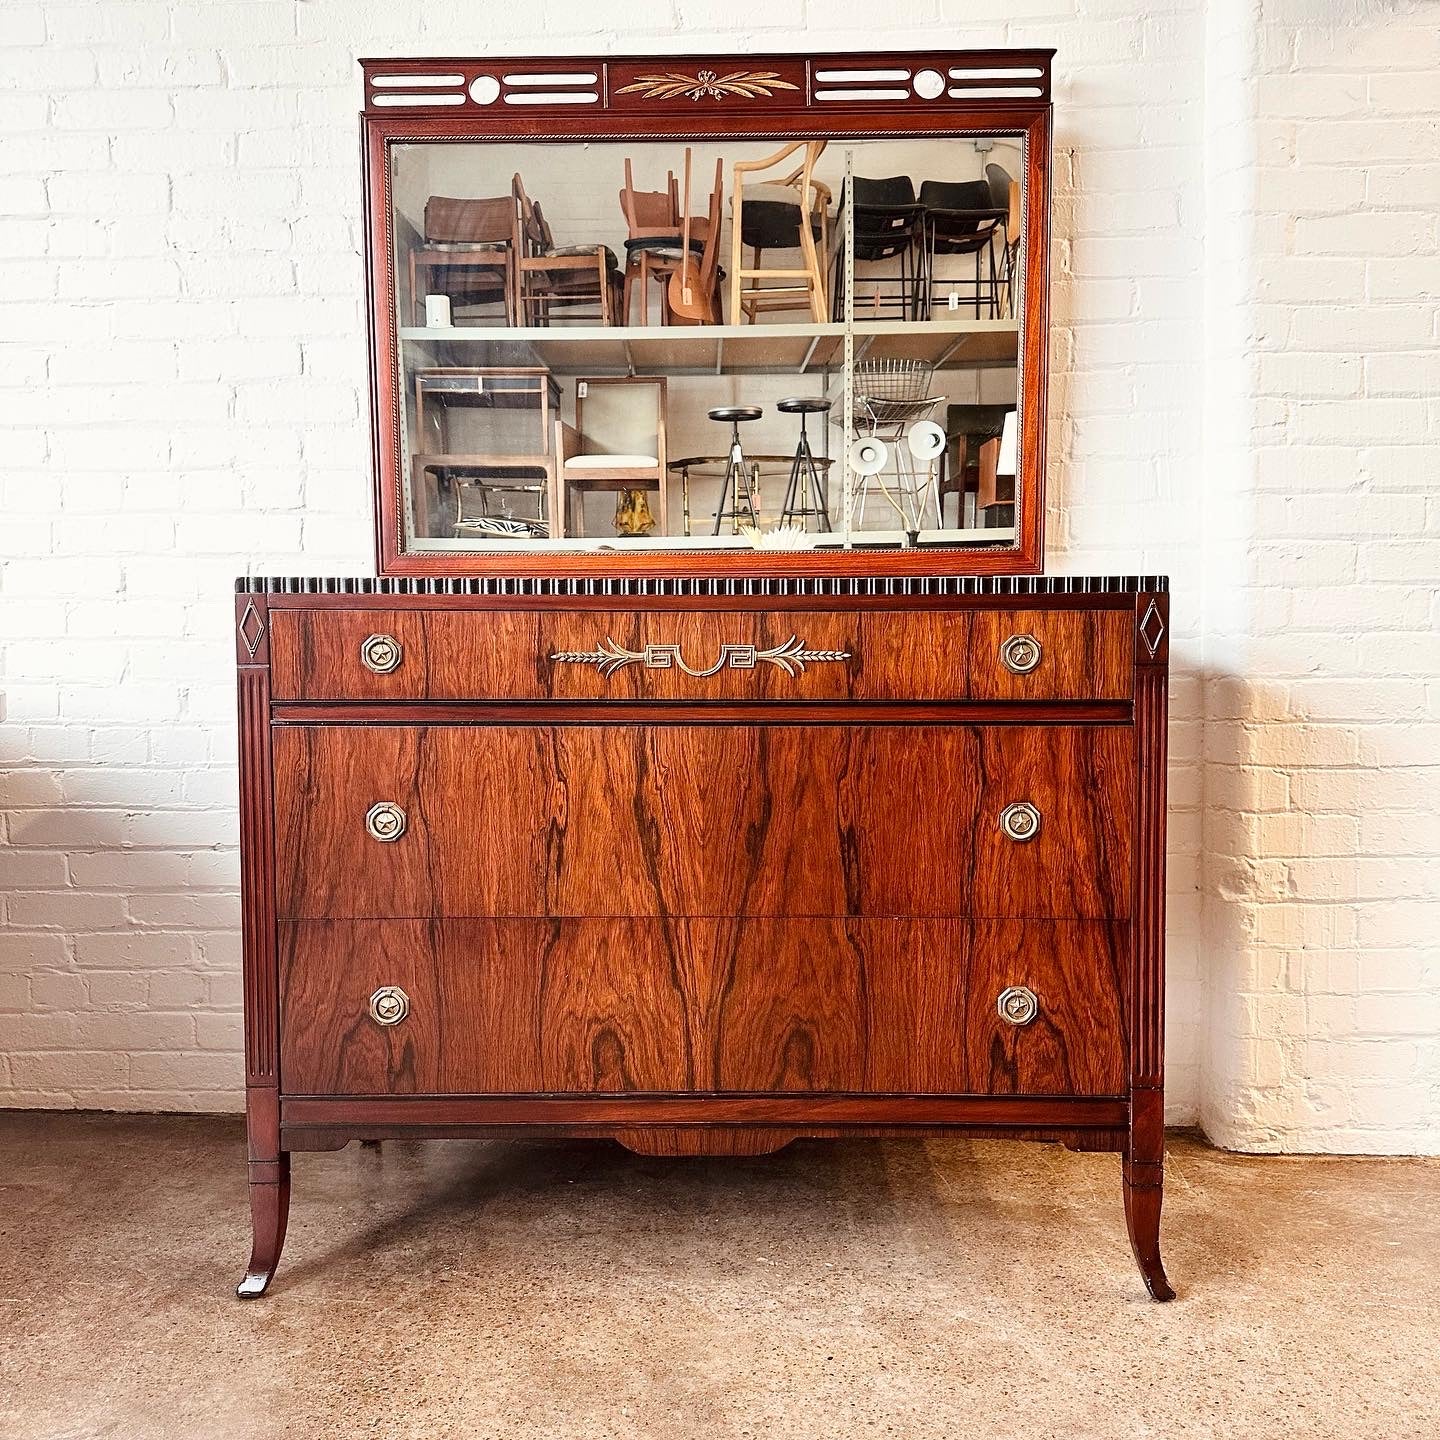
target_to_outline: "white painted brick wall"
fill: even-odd
[[[1433,726],[1436,513],[1425,446],[1436,438],[1434,215],[1440,196],[1433,113],[1440,49],[1404,0],[1341,27],[1316,24],[1323,0],[1289,0],[1293,18],[1260,31],[1244,6],[1186,0],[900,0],[877,37],[872,3],[552,0],[505,8],[466,0],[9,0],[0,11],[0,630],[4,707],[0,744],[0,1103],[233,1110],[241,1087],[229,585],[236,572],[368,571],[370,554],[355,56],[367,54],[1042,44],[1058,45],[1050,520],[1052,569],[1168,571],[1174,579],[1169,1110],[1240,1146],[1436,1149],[1435,959],[1435,833],[1423,810]]]
[[[1440,729],[1435,712],[1440,663],[1440,499],[1440,7],[1432,1],[1336,5],[1306,0],[1261,6],[1225,0],[1210,7],[1207,53],[1232,63],[1213,69],[1206,109],[1210,237],[1232,237],[1208,248],[1207,559],[1212,568],[1202,649],[1205,692],[1204,949],[1209,965],[1209,1026],[1201,1120],[1217,1141],[1260,1150],[1440,1151]]]

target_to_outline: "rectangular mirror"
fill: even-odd
[[[671,126],[613,103],[690,77],[683,63],[658,75],[616,62],[556,74],[465,62],[448,75],[417,75],[418,61],[367,63],[377,496],[382,573],[472,573],[553,565],[595,574],[639,567],[753,573],[775,567],[1033,571],[1041,566],[1049,65],[969,66],[951,56],[905,67],[905,83],[883,91],[820,77],[899,73],[893,68],[748,66],[711,77],[767,94],[655,98],[685,122]],[[574,137],[516,138],[547,104],[564,114],[611,99]],[[397,108],[440,109],[439,80],[454,85],[466,124],[396,118]],[[734,138],[727,100],[764,122],[752,138]]]

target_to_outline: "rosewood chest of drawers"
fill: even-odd
[[[289,1153],[367,1138],[543,1134],[609,1137],[645,1153],[765,1153],[799,1136],[963,1133],[1034,1138],[1120,1153],[1129,1236],[1150,1294],[1169,1299],[1158,1243],[1161,1194],[1167,603],[1163,578],[961,578],[638,581],[554,577],[530,579],[244,580],[237,585],[247,1101],[254,1252],[239,1294],[263,1294],[279,1259],[288,1208]]]

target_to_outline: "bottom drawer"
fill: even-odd
[[[1127,1089],[1121,991],[1129,927],[1101,921],[642,919],[304,921],[281,926],[281,1086],[290,1095],[685,1092],[1120,1095]],[[1009,1019],[997,1003],[1011,989]]]

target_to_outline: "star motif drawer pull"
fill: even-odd
[[[378,633],[369,635],[362,643],[360,649],[361,660],[365,667],[375,674],[390,673],[399,667],[403,658],[403,647],[392,635]]]
[[[1011,986],[1002,991],[997,1000],[997,1011],[1002,1019],[1015,1026],[1022,1027],[1032,1022],[1038,1014],[1039,1006],[1038,998],[1032,990],[1025,986]]]
[[[1037,668],[1043,656],[1042,646],[1035,636],[1028,634],[1017,634],[1008,637],[1000,646],[1000,660],[1004,667],[1013,674],[1020,675],[1028,674]]]
[[[1023,801],[1010,804],[1001,813],[999,822],[1002,832],[1014,842],[1027,842],[1034,839],[1039,832],[1041,825],[1041,816],[1039,810],[1030,802]]]
[[[375,991],[369,999],[369,1012],[373,1020],[381,1026],[391,1026],[402,1022],[409,1013],[409,996],[400,986],[383,986]]]
[[[366,829],[370,836],[376,840],[387,843],[399,840],[406,830],[407,818],[402,808],[393,802],[378,802],[369,809],[365,819]]]

